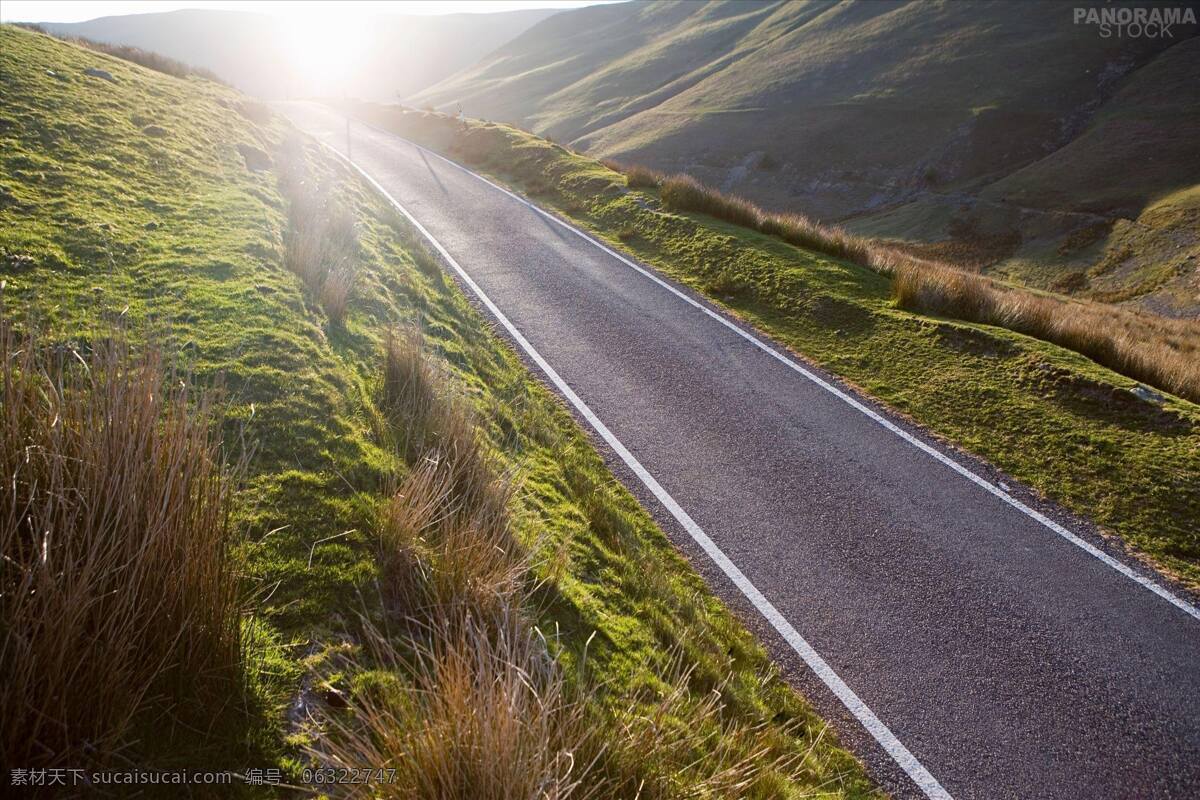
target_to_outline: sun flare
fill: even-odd
[[[286,49],[292,71],[307,90],[319,93],[334,93],[345,90],[345,84],[358,65],[366,26],[361,18],[330,13],[299,15],[288,22]]]

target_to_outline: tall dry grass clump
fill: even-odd
[[[4,622],[0,650],[1,761],[15,765],[81,765],[102,760],[120,746],[135,716],[152,702],[159,711],[190,700],[208,700],[232,690],[239,664],[239,616],[235,577],[230,559],[229,487],[213,432],[212,407],[152,348],[134,356],[121,335],[86,352],[44,346],[33,336],[19,337],[8,319],[0,320],[3,396],[0,411],[0,470],[4,480],[0,520],[0,607]]]
[[[822,252],[890,274],[894,261],[900,254],[882,248],[869,240],[852,235],[840,227],[823,225],[802,214],[767,212],[751,201],[740,197],[726,194],[685,174],[677,174],[659,178],[660,196],[668,207],[683,211],[695,211],[770,235],[776,236],[793,245]]]
[[[802,214],[788,213],[784,214],[766,214],[760,219],[759,230],[764,233],[776,236],[793,245],[822,252],[890,274],[892,253],[884,251],[867,240],[849,233],[840,227],[823,225]]]
[[[632,164],[624,164],[610,160],[602,160],[603,164],[616,172],[623,173],[626,178],[626,185],[630,188],[658,188],[666,176],[662,173],[642,165]]]
[[[527,555],[511,532],[507,510],[512,484],[499,475],[485,475],[486,483],[473,487],[470,495],[464,494],[462,484],[456,485],[456,467],[452,457],[434,455],[419,462],[408,474],[385,505],[380,522],[380,561],[385,587],[393,611],[410,617],[455,620],[469,614],[482,622],[503,617],[524,601],[522,579],[528,568]]]
[[[762,210],[750,201],[738,197],[726,195],[688,175],[676,174],[664,178],[659,185],[660,195],[664,203],[672,209],[697,211],[735,224],[758,230],[764,217]]]
[[[1120,373],[1200,403],[1200,324],[1191,320],[1177,320],[1100,303],[1062,298],[1007,286],[978,275],[951,268],[927,265],[902,265],[894,271],[893,292],[900,307],[1003,327],[1069,348]]]
[[[632,166],[626,171],[627,181],[627,186],[634,188],[654,188],[660,185],[664,177],[662,173],[645,167],[637,166]]]
[[[381,408],[387,417],[390,428],[404,457],[410,463],[426,449],[425,443],[430,434],[438,398],[439,379],[435,368],[426,356],[423,337],[419,329],[413,326],[395,330],[389,330],[385,336],[383,350],[382,376],[379,396]]]
[[[982,276],[953,269],[930,266],[919,268],[899,266],[893,272],[893,294],[901,307],[947,316],[958,316],[978,321],[983,315],[990,298],[987,282]]]
[[[309,751],[319,763],[348,768],[355,764],[385,764],[397,769],[395,783],[381,788],[381,797],[411,800],[543,798],[572,799],[635,797],[651,800],[702,797],[774,797],[792,780],[802,784],[821,737],[816,736],[805,751],[780,749],[780,738],[797,733],[763,723],[749,724],[730,718],[719,688],[696,698],[687,669],[668,676],[656,699],[632,701],[609,712],[596,697],[597,685],[569,681],[521,612],[510,612],[483,625],[468,614],[456,624],[435,623],[415,646],[398,649],[393,641],[371,628],[364,658],[350,659],[350,672],[372,674],[353,695],[350,715],[322,714],[320,720],[326,732]]]
[[[892,277],[894,295],[902,308],[1007,328],[1073,350],[1118,373],[1200,403],[1200,321],[1174,319],[1102,303],[1064,298],[1004,284],[948,264],[923,260],[833,226],[823,225],[801,214],[768,213],[745,198],[727,195],[687,175],[660,177],[658,184],[662,201],[672,209],[702,213],[779,238],[791,244],[834,256]],[[622,167],[628,176],[633,167]]]
[[[310,294],[322,307],[331,323],[336,326],[342,326],[353,293],[359,269],[359,245],[356,223],[352,212],[333,197],[329,191],[318,186],[308,171],[302,145],[293,141],[282,149],[279,185],[289,203],[288,226],[284,239],[284,262],[286,267],[301,278]]]
[[[411,467],[384,508],[380,525],[381,558],[385,583],[397,609],[438,617],[470,612],[483,619],[499,609],[520,605],[520,578],[527,567],[523,551],[511,534],[508,511],[513,484],[493,467],[477,437],[475,416],[464,399],[455,394],[426,354],[421,333],[415,328],[391,332],[385,337],[380,402],[387,429],[384,436]],[[430,570],[413,568],[419,562],[433,565]]]
[[[584,707],[569,696],[561,672],[523,617],[511,616],[482,626],[469,616],[456,626],[435,627],[411,656],[401,656],[390,642],[376,635],[368,647],[372,664],[387,671],[391,677],[356,694],[353,719],[326,718],[331,731],[314,754],[330,766],[351,768],[367,764],[395,767],[395,782],[381,787],[384,796],[409,800],[564,800],[597,796],[601,787],[588,776],[596,751]]]
[[[411,466],[422,462],[435,464],[448,482],[447,488],[463,508],[486,508],[490,514],[501,514],[508,496],[497,497],[495,472],[478,440],[476,420],[467,400],[452,390],[448,378],[440,373],[426,353],[421,332],[415,327],[390,332],[385,338],[380,405],[388,423],[387,436]]]
[[[357,275],[355,268],[349,264],[342,263],[327,272],[318,290],[318,299],[331,323],[337,326],[343,325],[349,304],[352,296]]]

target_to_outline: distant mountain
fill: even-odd
[[[105,17],[79,23],[40,23],[42,28],[57,35],[80,36],[102,42],[128,45],[150,50],[209,70],[245,91],[268,98],[282,98],[306,93],[310,86],[292,68],[293,46],[289,40],[289,21],[279,16],[237,11],[205,10],[183,10],[171,12]],[[364,40],[355,46],[356,67],[342,88],[349,94],[365,98],[390,99],[411,94],[466,67],[535,24],[557,13],[557,9],[535,9],[484,14],[418,15],[381,15],[371,18],[363,27]],[[324,53],[317,52],[316,61],[322,61]]]
[[[799,210],[939,256],[992,269],[1023,281],[1115,300],[1138,297],[1167,314],[1200,311],[1200,123],[1200,42],[1195,24],[1174,24],[1168,37],[1127,37],[1077,18],[1073,9],[1174,8],[1200,14],[1198,3],[903,2],[899,0],[740,2],[639,2],[566,11],[532,27],[474,65],[409,98],[412,105],[462,106],[468,115],[515,123],[597,155],[686,172],[777,209]]]

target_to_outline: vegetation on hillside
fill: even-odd
[[[1200,313],[1195,277],[1200,257],[1200,234],[1184,221],[1140,216],[1162,197],[1200,185],[1200,92],[1197,26],[1176,25],[1169,36],[1100,36],[1094,26],[1073,24],[1071,6],[1045,3],[961,2],[878,0],[871,2],[738,2],[649,2],[574,9],[546,19],[473,66],[406,100],[408,104],[507,122],[604,157],[681,171],[773,210],[799,211],[905,247],[924,257],[989,269],[1008,280],[1098,299],[1117,297],[1177,316]],[[1119,227],[1131,226],[1159,237],[1158,259],[1123,251]],[[1153,6],[1151,0],[1108,0],[1115,6]]]
[[[141,48],[97,41],[81,36],[58,35],[57,37],[73,44],[141,65],[147,68],[178,78],[197,77],[216,82],[224,83],[214,72],[163,55],[157,52],[145,50]],[[17,26],[34,32],[53,35],[43,27],[35,24],[17,23]]]
[[[946,263],[932,262],[854,234],[835,226],[822,225],[800,214],[771,214],[745,198],[727,195],[684,174],[665,176],[641,166],[627,168],[612,162],[605,162],[610,168],[627,173],[626,184],[632,188],[656,188],[667,208],[698,212],[767,234],[799,247],[825,253],[891,276],[897,301],[905,308],[1003,327],[1074,350],[1117,372],[1200,403],[1200,320],[1168,319],[1152,313],[1095,302],[1079,301],[1005,284]]]
[[[236,580],[230,556],[229,481],[211,427],[212,403],[194,391],[186,374],[168,374],[160,352],[151,348],[133,357],[121,336],[80,349],[50,348],[29,330],[19,339],[5,310],[0,304],[0,351],[3,403],[0,407],[0,464],[7,481],[0,525],[0,609],[5,631],[0,649],[0,667],[5,677],[0,689],[0,749],[6,763],[66,768],[113,756],[123,744],[135,716],[149,704],[169,707],[180,721],[194,721],[203,705],[220,706],[240,690],[241,620]]]
[[[4,762],[65,760],[90,735],[87,765],[114,760],[151,769],[278,767],[296,784],[308,766],[396,766],[395,782],[372,787],[389,797],[512,797],[531,785],[557,790],[547,796],[875,796],[859,765],[783,682],[768,659],[609,471],[571,416],[487,326],[396,212],[347,168],[219,84],[171,77],[7,25],[0,29],[0,75],[6,100],[0,114],[0,275],[4,281],[4,330],[25,346],[4,349],[5,466],[25,495],[4,494],[4,674],[32,674],[62,650],[63,637],[41,638],[21,582],[42,581],[37,601],[49,605],[70,586],[98,587],[69,555],[138,544],[108,514],[148,514],[152,500],[168,495],[181,505],[154,506],[169,522],[144,532],[168,550],[139,552],[138,573],[182,582],[119,583],[107,596],[106,631],[135,630],[143,653],[188,655],[159,675],[152,660],[131,666],[104,636],[71,641],[63,676],[130,677],[83,722],[63,714],[51,739],[30,716],[68,706],[29,706],[6,687]],[[25,499],[53,486],[83,490],[54,497],[50,538],[33,539]],[[172,641],[163,620],[146,621],[145,600],[182,609],[170,617],[195,635]],[[82,512],[76,498],[94,498],[95,524],[59,526],[57,519]],[[109,454],[124,455],[127,470],[101,474],[96,465]],[[334,303],[325,287],[343,270],[352,276]],[[107,492],[106,474],[140,490],[131,494]],[[29,488],[34,467],[60,482]],[[44,443],[39,458],[22,461],[23,444]],[[230,570],[236,578],[236,615],[228,604]],[[246,455],[244,466],[231,475],[221,467]],[[93,66],[111,73],[113,82],[86,74]],[[179,468],[143,474],[164,459]],[[75,474],[54,472],[63,463],[80,464]]]
[[[670,209],[644,169],[634,173],[635,191],[625,176],[596,161],[512,127],[390,107],[356,103],[350,111],[512,184],[592,233],[689,286],[942,437],[991,462],[1038,491],[1120,536],[1191,585],[1200,584],[1200,539],[1195,522],[1200,516],[1200,408],[1187,400],[1151,392],[1076,352],[997,326],[913,312],[896,305],[892,280],[875,270],[704,214]]]

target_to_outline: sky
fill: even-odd
[[[243,10],[284,16],[354,12],[410,14],[485,13],[534,8],[571,8],[597,4],[597,0],[406,0],[402,2],[355,2],[344,0],[289,0],[270,2],[255,0],[197,0],[177,2],[170,0],[92,0],[86,3],[75,0],[3,0],[0,4],[0,20],[7,22],[78,22],[106,16],[172,11],[186,8]]]

